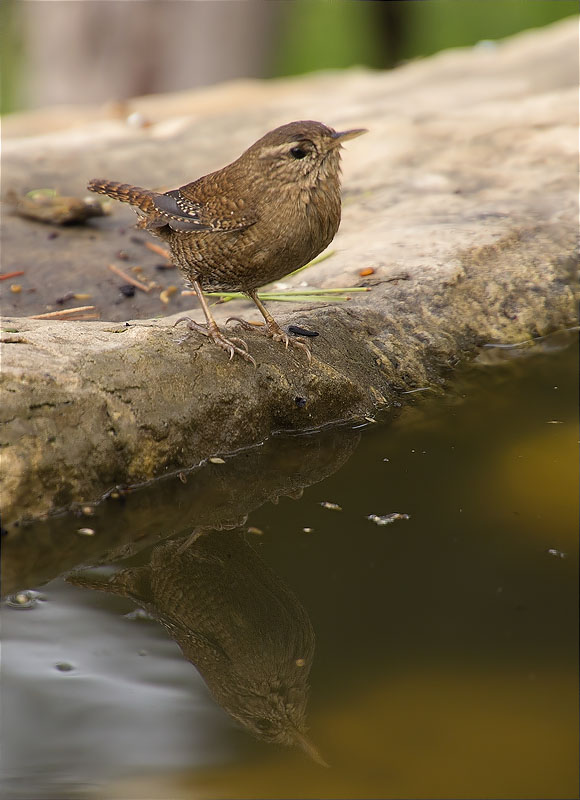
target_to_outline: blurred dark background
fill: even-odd
[[[34,0],[4,0],[0,5],[2,88],[2,113],[59,104],[89,104],[120,100],[134,96],[193,88],[237,78],[266,78],[360,65],[382,69],[450,47],[474,45],[481,41],[497,39],[579,13],[577,0],[258,0]]]

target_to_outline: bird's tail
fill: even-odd
[[[146,213],[154,210],[154,199],[155,193],[149,190],[134,186],[113,181],[98,179],[94,179],[89,182],[87,187],[90,191],[106,195],[122,202],[128,203]]]

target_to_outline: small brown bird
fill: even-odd
[[[279,127],[263,136],[230,165],[172,191],[162,193],[112,181],[96,179],[89,182],[88,189],[134,205],[140,217],[139,225],[168,243],[174,261],[194,287],[207,322],[205,326],[186,318],[189,328],[204,334],[233,357],[234,353],[255,364],[244,341],[236,336],[228,338],[219,330],[202,291],[241,291],[252,299],[265,319],[264,332],[275,340],[304,349],[310,361],[310,351],[302,341],[289,338],[256,295],[258,287],[279,279],[309,262],[329,245],[339,227],[341,214],[340,183],[340,151],[342,143],[365,132],[363,128],[338,132],[317,121],[295,121]],[[238,318],[233,318],[249,330],[252,326]]]
[[[266,742],[299,746],[316,762],[326,765],[306,732],[306,712],[309,688],[308,679],[315,652],[315,635],[307,612],[293,592],[237,531],[218,531],[195,532],[184,541],[175,539],[156,546],[151,552],[150,563],[119,570],[107,582],[90,573],[74,573],[66,578],[75,585],[108,592],[131,598],[158,620],[201,674],[216,701],[251,733]]]

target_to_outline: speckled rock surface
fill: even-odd
[[[235,361],[195,334],[180,343],[184,333],[171,323],[193,304],[181,295],[164,307],[158,292],[170,283],[181,284],[174,270],[154,270],[159,258],[132,240],[132,211],[123,207],[80,228],[64,228],[49,240],[50,227],[5,214],[3,272],[24,269],[21,293],[4,292],[2,332],[2,497],[5,523],[97,497],[112,485],[137,483],[196,464],[208,457],[257,443],[276,430],[301,430],[397,407],[418,387],[440,391],[451,370],[486,341],[516,342],[574,323],[577,219],[577,28],[574,20],[516,37],[491,48],[447,52],[388,73],[354,71],[263,83],[247,83],[173,96],[135,100],[129,111],[137,110],[152,124],[137,130],[104,109],[18,117],[5,125],[3,187],[19,191],[48,186],[82,197],[87,178],[102,176],[145,185],[171,187],[227,163],[267,129],[291,119],[315,117],[338,128],[368,126],[370,133],[345,151],[343,223],[330,258],[289,280],[287,284],[332,287],[366,285],[373,289],[339,305],[269,305],[279,320],[317,330],[312,363],[253,332],[246,337],[259,368]],[[139,263],[161,286],[126,303],[119,302],[118,281],[105,267],[120,249],[128,254],[121,266]],[[92,322],[37,321],[25,318],[55,306],[54,300],[69,291],[89,293],[102,319]],[[219,321],[235,313],[256,319],[251,306],[242,302],[216,308]],[[369,278],[358,274],[368,266],[375,270]]]

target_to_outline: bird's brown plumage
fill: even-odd
[[[265,318],[265,330],[272,338],[295,344],[309,352],[304,344],[290,340],[256,298],[257,288],[280,278],[308,263],[331,243],[340,223],[341,211],[340,186],[340,149],[342,142],[365,131],[359,129],[339,133],[319,122],[296,121],[272,130],[252,145],[235,162],[170,192],[162,193],[106,180],[92,180],[87,188],[135,206],[141,218],[139,224],[168,243],[175,263],[196,289],[207,320],[207,329],[190,320],[190,327],[204,333],[232,355],[236,353],[251,361],[245,343],[235,337],[228,339],[220,332],[203,297],[202,291],[242,291],[252,298]]]
[[[73,584],[132,598],[158,620],[201,674],[217,702],[250,732],[264,741],[302,747],[313,760],[324,762],[305,732],[309,674],[314,656],[315,636],[308,614],[296,596],[236,531],[210,531],[202,534],[196,532],[186,540],[173,540],[154,547],[149,564],[121,570],[106,582],[90,573],[70,574],[67,579]]]

